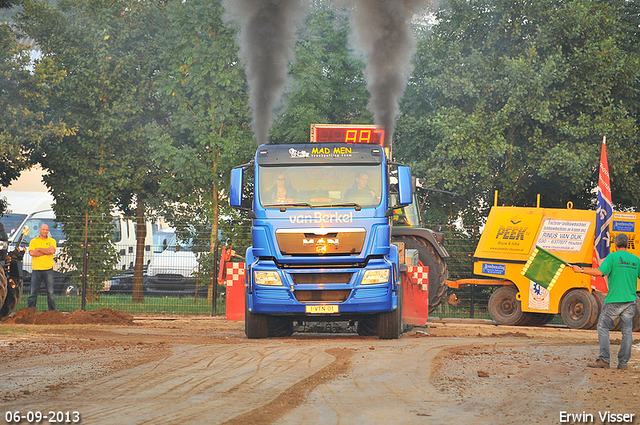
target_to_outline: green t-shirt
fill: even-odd
[[[608,292],[604,303],[625,302],[632,302],[636,300],[637,280],[640,276],[640,258],[626,251],[617,251],[606,256],[599,269],[605,276],[608,276]]]

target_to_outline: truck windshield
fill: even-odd
[[[261,205],[267,208],[278,208],[282,205],[312,207],[334,207],[353,208],[354,204],[363,207],[374,207],[380,205],[382,182],[382,166],[375,166],[349,165],[345,164],[336,166],[317,165],[293,166],[282,167],[264,166],[259,167],[259,196]]]
[[[39,229],[43,224],[47,224],[49,228],[49,236],[56,240],[57,245],[61,245],[61,243],[65,241],[66,237],[63,232],[62,224],[54,221],[53,214],[48,212],[41,213],[37,213],[31,216],[20,228],[21,233],[24,227],[28,227],[29,231],[28,235],[24,237],[22,244],[23,246],[27,246],[32,239],[39,236]],[[12,242],[17,243],[18,236],[20,233],[15,233],[16,238]]]
[[[27,215],[25,214],[19,214],[11,213],[0,217],[0,221],[4,225],[5,231],[9,237],[9,240],[12,240],[15,233],[23,222]]]

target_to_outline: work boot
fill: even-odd
[[[622,370],[627,370],[628,368],[628,367],[625,363],[624,365],[618,364],[617,369]]]
[[[610,367],[609,363],[604,362],[602,359],[599,358],[593,363],[588,364],[589,367],[596,368],[603,368],[607,369]]]

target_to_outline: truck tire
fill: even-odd
[[[0,307],[4,306],[4,303],[7,296],[7,284],[8,284],[6,276],[3,268],[0,265]]]
[[[377,330],[378,337],[381,339],[398,339],[402,332],[402,289],[398,287],[398,306],[395,310],[387,312],[379,313],[378,317]]]
[[[514,326],[523,324],[529,320],[530,316],[523,314],[521,307],[521,302],[516,298],[518,291],[515,286],[507,285],[499,288],[491,294],[488,304],[488,309],[492,318],[497,324]]]
[[[255,314],[249,311],[248,306],[248,297],[249,296],[245,295],[245,333],[248,339],[267,338],[269,335],[269,318],[267,315],[259,314]]]
[[[4,303],[0,309],[0,318],[10,316],[14,311],[19,302],[23,291],[22,286],[22,282],[20,279],[16,285],[13,281],[8,282],[7,287],[7,294]]]
[[[357,331],[358,335],[363,336],[373,336],[377,335],[378,319],[378,315],[372,315],[358,321],[357,326]]]
[[[282,318],[272,316],[268,318],[268,337],[290,337],[294,333],[293,325],[293,321]]]
[[[444,260],[437,252],[431,244],[423,239],[409,236],[394,238],[394,241],[405,242],[405,249],[415,249],[418,251],[419,259],[423,266],[429,266],[429,303],[428,310],[430,314],[441,302],[445,300],[447,288],[446,281],[448,278],[448,271],[447,266]]]
[[[562,317],[565,324],[569,327],[575,329],[590,329],[598,320],[598,303],[595,297],[586,289],[582,288],[569,291],[562,297],[560,309]]]

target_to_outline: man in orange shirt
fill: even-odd
[[[29,253],[32,258],[32,268],[30,294],[28,301],[28,307],[36,307],[38,294],[40,287],[40,283],[43,279],[46,286],[48,305],[48,309],[51,311],[56,309],[55,305],[54,288],[54,261],[53,256],[56,250],[56,242],[53,238],[49,237],[49,228],[47,224],[42,224],[39,229],[39,236],[31,240],[29,247]]]

